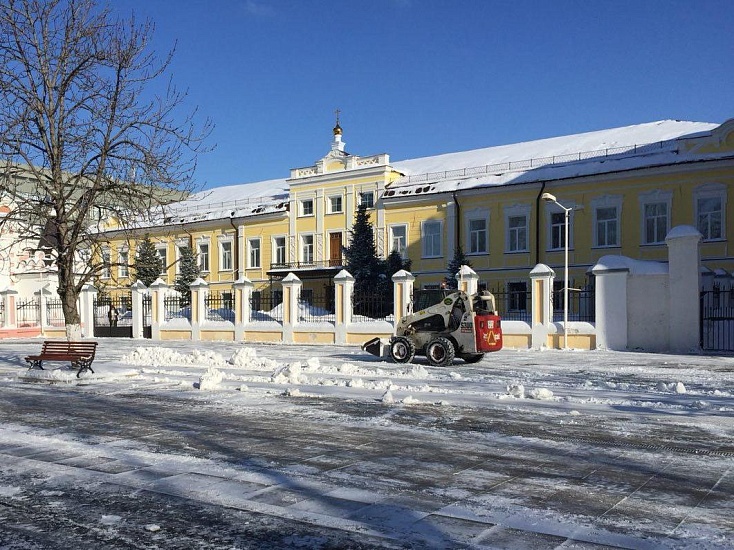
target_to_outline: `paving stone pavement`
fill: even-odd
[[[514,417],[490,409],[453,411],[431,405],[390,412],[390,422],[375,422],[387,414],[384,408],[327,400],[293,399],[289,410],[225,410],[215,405],[139,393],[110,397],[77,388],[20,387],[0,393],[0,421],[28,428],[47,437],[0,443],[0,539],[7,548],[191,548],[579,548],[644,548],[685,547],[691,540],[680,536],[684,530],[709,529],[718,537],[703,547],[724,549],[734,536],[734,462],[730,456],[698,456],[694,439],[677,443],[690,446],[691,452],[668,451],[669,439],[647,439],[645,445],[617,446],[612,436],[594,430],[568,441],[544,438],[549,429],[517,412]],[[77,444],[68,448],[53,443],[67,433]],[[3,494],[1,488],[20,487],[21,494]]]

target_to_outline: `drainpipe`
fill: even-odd
[[[456,223],[455,232],[455,250],[457,250],[460,245],[461,241],[460,235],[461,235],[461,215],[460,205],[458,201],[456,192],[452,192],[453,199],[456,206],[456,218],[455,225]]]
[[[542,200],[541,197],[544,192],[547,183],[543,181],[539,192],[536,198],[536,220],[535,243],[535,263],[536,265],[541,262],[539,258],[540,254],[540,233],[541,219],[540,214],[541,204]]]
[[[234,230],[235,234],[233,253],[234,275],[233,280],[235,281],[239,280],[239,232],[233,221],[234,211],[232,211],[230,215],[230,223]]]

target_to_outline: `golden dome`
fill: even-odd
[[[335,136],[338,135],[342,135],[342,129],[338,123],[337,123],[335,127],[333,129],[333,133]]]

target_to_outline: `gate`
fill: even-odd
[[[703,350],[708,351],[730,352],[734,351],[734,291],[715,289],[700,292],[700,345]]]
[[[94,318],[94,337],[132,337],[132,325],[131,294],[112,297],[95,298],[93,302]]]
[[[143,320],[143,338],[152,339],[152,315],[151,311],[152,307],[152,299],[150,295],[144,295],[142,300]]]

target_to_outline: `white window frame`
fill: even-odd
[[[328,213],[331,214],[343,213],[343,205],[344,201],[342,195],[332,195],[328,197],[328,206],[329,210]],[[334,201],[338,199],[338,209],[335,209]]]
[[[403,259],[407,259],[408,255],[407,245],[408,233],[408,224],[394,224],[389,226],[389,233],[390,243],[389,254],[396,248]],[[402,237],[396,237],[395,232],[396,229],[401,229],[405,232]],[[398,244],[397,249],[396,247],[396,240]]]
[[[168,272],[167,269],[168,265],[167,258],[167,254],[168,248],[166,244],[158,245],[155,247],[158,254],[161,260],[162,267],[161,274],[162,277],[166,277]]]
[[[363,191],[359,192],[359,196],[358,205],[366,204],[366,208],[370,209],[375,207],[375,191],[373,190],[371,191]],[[369,201],[364,199],[369,196],[370,197]]]
[[[563,209],[554,203],[546,204],[546,235],[548,236],[547,247],[547,251],[563,251],[565,248],[564,244],[565,234],[565,213]],[[571,208],[569,215],[569,250],[573,249],[574,245],[574,221],[575,203],[564,204],[567,208]],[[560,219],[560,223],[553,224],[553,219],[554,215],[561,216],[556,219]],[[558,237],[558,246],[554,246],[554,237]]]
[[[210,242],[207,240],[197,241],[197,264],[199,268],[201,273],[208,273],[210,270]],[[206,251],[204,254],[202,251],[202,247],[206,247]]]
[[[649,245],[653,246],[658,245],[665,244],[665,239],[671,228],[672,202],[672,192],[668,191],[655,190],[651,192],[639,195],[640,209],[640,218],[641,230],[640,237],[641,245]],[[666,226],[661,235],[657,235],[658,240],[648,241],[647,234],[648,217],[646,215],[646,211],[648,206],[661,204],[665,206],[665,220]]]
[[[181,249],[189,247],[188,240],[182,239],[179,243],[178,240],[175,244],[175,256],[176,254],[175,268],[176,274],[179,275],[181,271],[181,261],[180,263],[181,255]]]
[[[421,246],[422,258],[440,258],[443,254],[443,222],[440,220],[426,220],[421,223]],[[438,226],[438,231],[432,231],[429,235],[428,230],[429,227],[434,227]],[[436,238],[438,239],[437,246],[436,245]]]
[[[299,199],[299,217],[311,217],[315,215],[315,202],[313,198]],[[308,210],[311,212],[307,212],[307,204],[309,206]]]
[[[621,221],[622,211],[622,196],[603,196],[591,201],[592,215],[592,246],[595,248],[617,248],[621,247],[621,237],[622,225]],[[599,224],[604,222],[605,230],[605,235],[608,236],[607,227],[607,223],[613,220],[601,220],[598,218],[599,210],[612,208],[616,210],[614,243],[600,243],[599,238]]]
[[[285,265],[287,262],[287,241],[286,236],[282,235],[272,236],[272,249],[271,260],[273,264],[280,265]],[[283,244],[281,248],[278,244],[278,239],[282,239]],[[278,257],[280,249],[282,252],[282,259]]]
[[[302,264],[311,264],[315,263],[315,239],[314,234],[310,233],[308,234],[301,234],[300,239],[299,256]],[[310,257],[309,259],[305,253],[308,247],[310,250]],[[308,239],[310,239],[310,244],[306,244]]]
[[[261,240],[258,236],[257,238],[248,238],[247,244],[248,248],[248,269],[254,269],[261,268],[261,257],[262,249],[261,244]]]
[[[703,236],[703,241],[708,242],[713,242],[726,240],[726,201],[727,197],[726,190],[726,185],[716,184],[707,184],[697,187],[694,191],[694,225]],[[701,227],[700,213],[700,201],[709,199],[718,199],[720,203],[719,236],[711,236],[710,231],[711,224],[709,219],[708,229]]]
[[[99,278],[106,279],[111,279],[111,250],[107,247],[101,248],[101,255],[102,270]]]
[[[234,270],[233,253],[233,239],[224,239],[219,242],[219,272],[228,272]],[[229,250],[228,255],[225,250],[225,245],[229,245]],[[225,265],[229,262],[229,268]],[[228,262],[224,261],[228,259]]]
[[[129,278],[129,249],[123,248],[118,250],[118,278]]]
[[[489,253],[489,213],[486,211],[473,211],[466,213],[465,229],[466,241],[464,249],[467,255],[485,255]],[[476,249],[474,247],[474,237],[481,233],[484,235],[484,247],[480,247],[478,241]],[[483,222],[484,226],[483,230],[478,230],[472,229],[472,223],[480,221]]]
[[[504,210],[505,244],[505,253],[515,254],[516,253],[527,253],[529,250],[529,233],[530,205],[515,205],[506,207]],[[519,235],[521,228],[524,235],[524,248],[520,248],[518,241],[515,249],[512,248],[513,242],[513,235]],[[514,218],[524,218],[525,222],[523,226],[519,226],[516,228],[510,228],[510,221]]]

